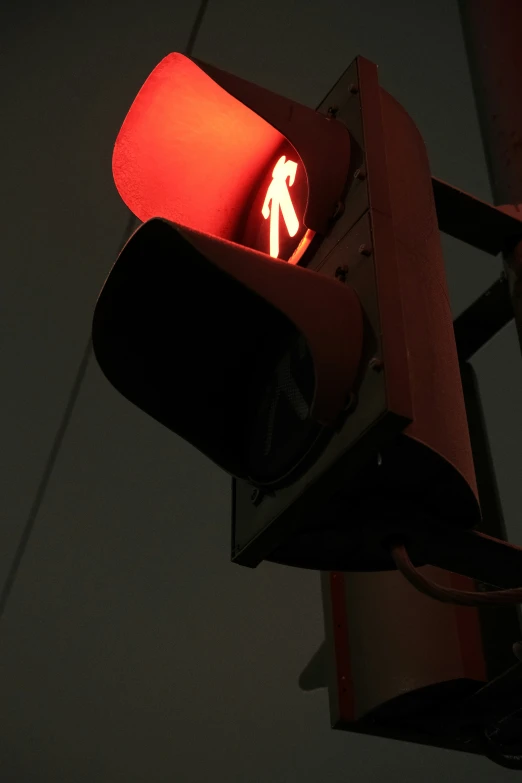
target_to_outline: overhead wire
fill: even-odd
[[[201,0],[200,5],[193,24],[185,50],[185,55],[189,57],[192,56],[193,49],[201,27],[208,5],[209,0]]]
[[[63,415],[52,444],[36,494],[23,529],[4,583],[0,592],[0,620],[4,613],[24,556],[56,462],[82,386],[93,351],[90,335],[84,351],[69,395]],[[191,29],[185,51],[186,56],[191,55],[207,9],[209,0],[201,0],[198,10]],[[136,227],[139,221],[134,214],[130,213],[120,245],[122,247]]]

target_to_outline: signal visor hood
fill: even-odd
[[[107,279],[96,306],[93,324],[93,346],[98,363],[111,384],[134,404],[182,437],[235,477],[248,477],[249,469],[245,455],[244,431],[250,395],[257,393],[264,378],[269,379],[281,345],[295,333],[304,337],[312,358],[315,378],[310,418],[324,425],[334,426],[352,391],[361,359],[363,339],[363,316],[359,299],[352,288],[326,276],[161,219],[152,219],[139,228],[126,244]]]
[[[255,192],[273,158],[284,145],[293,147],[295,160],[301,162],[306,173],[308,191],[303,220],[305,227],[311,231],[324,233],[345,188],[350,160],[350,134],[343,124],[320,113],[204,63],[174,52],[164,58],[145,81],[127,114],[116,141],[113,154],[113,175],[118,192],[131,211],[142,221],[155,217],[162,217],[185,227],[241,243],[241,231]]]

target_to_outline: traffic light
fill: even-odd
[[[233,477],[232,560],[253,568],[263,560],[326,571],[394,569],[387,542],[400,529],[414,539],[426,530],[473,528],[481,518],[427,153],[417,127],[400,104],[379,86],[376,65],[358,56],[315,111],[199,61],[171,53],[149,75],[126,116],[114,147],[113,174],[121,198],[143,223],[128,241],[105,282],[96,306],[92,330],[95,355],[106,377],[126,398],[204,453]]]

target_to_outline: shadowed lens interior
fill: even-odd
[[[315,374],[312,356],[305,338],[294,328],[279,344],[279,349],[271,364],[266,363],[261,354],[257,372],[253,374],[248,403],[245,434],[245,444],[251,480],[255,483],[281,486],[290,475],[295,476],[295,469],[325,432],[324,428],[310,417],[315,391]]]

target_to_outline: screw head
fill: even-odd
[[[379,372],[383,370],[384,364],[382,360],[378,357],[373,357],[370,361],[368,366],[372,370],[376,372]]]
[[[354,173],[354,178],[359,180],[363,180],[366,176],[365,172],[363,168],[358,168]]]
[[[357,84],[351,83],[348,88],[350,93],[353,95],[353,94],[357,94],[359,91]]]
[[[335,105],[331,105],[333,106],[328,107],[327,112],[328,117],[333,118],[335,118],[339,110],[339,107]]]
[[[262,490],[258,488],[255,488],[252,492],[250,498],[251,501],[253,505],[258,506],[262,501],[264,497],[264,494]]]
[[[359,253],[365,256],[370,256],[372,252],[370,247],[369,246],[365,244],[361,244],[358,249]]]
[[[349,268],[346,264],[342,266],[338,266],[336,270],[335,271],[335,277],[343,282],[345,282],[346,278],[347,277],[349,272]]]
[[[344,211],[345,207],[345,205],[344,201],[338,201],[335,207],[334,213],[333,214],[331,218],[336,219],[340,217]]]
[[[358,400],[357,394],[353,392],[350,392],[347,398],[346,402],[344,406],[344,412],[352,412],[355,408],[357,406]]]

